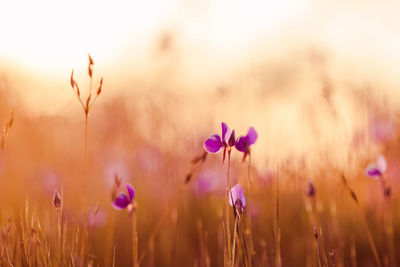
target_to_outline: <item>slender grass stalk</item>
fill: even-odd
[[[382,201],[383,205],[382,212],[384,232],[385,232],[387,245],[390,264],[390,266],[396,267],[396,255],[394,243],[393,228],[392,216],[391,201],[391,187],[386,184],[385,181],[385,175],[382,175],[380,178],[381,189],[382,193]]]
[[[64,198],[63,185],[61,188],[61,203],[60,208],[58,208],[56,209],[57,213],[57,230],[58,248],[58,261],[60,266],[63,266],[63,212],[64,202]]]
[[[87,191],[88,169],[88,126],[89,114],[91,109],[102,91],[103,78],[101,78],[96,94],[94,98],[92,98],[93,72],[93,67],[94,63],[92,57],[88,55],[89,62],[88,67],[88,74],[90,79],[89,88],[89,93],[86,99],[85,104],[81,97],[81,93],[79,87],[77,83],[74,79],[74,71],[72,70],[70,81],[72,89],[82,107],[85,116],[84,139],[84,164],[83,168],[82,197],[82,206],[83,222],[81,236],[81,248],[80,253],[81,265],[85,265],[85,254],[86,256],[88,234],[87,229]]]
[[[238,237],[237,233],[238,225],[238,221],[239,217],[238,213],[235,208],[236,215],[235,213],[234,233],[233,236],[232,252],[231,267],[234,267],[235,263],[236,245],[236,240]]]
[[[356,194],[355,193],[348,184],[346,179],[344,175],[342,175],[342,181],[349,192],[351,196],[357,207],[357,210],[365,228],[367,235],[368,241],[372,251],[375,260],[378,267],[382,267],[382,266],[376,247],[366,219],[364,214],[362,213],[360,205]]]
[[[149,249],[151,244],[153,244],[154,239],[160,230],[165,221],[168,217],[173,209],[192,179],[196,167],[205,162],[207,156],[207,152],[205,152],[199,156],[195,157],[192,161],[184,182],[178,189],[175,194],[173,198],[165,209],[153,231],[152,231],[148,240],[140,254],[138,260],[138,264],[139,266],[144,257],[147,253]]]
[[[276,180],[277,185],[276,190],[276,196],[275,215],[275,229],[274,233],[275,237],[275,265],[276,267],[280,267],[282,266],[281,261],[281,257],[280,240],[281,236],[279,224],[279,185],[280,171],[280,167],[278,164],[277,178],[277,182]]]
[[[132,257],[133,267],[137,267],[138,265],[138,244],[137,225],[137,212],[136,205],[134,202],[134,207],[131,214],[132,218]]]
[[[319,239],[318,240],[319,234],[316,227],[314,225],[313,230],[313,232],[315,240],[317,256],[318,262],[318,266],[321,267],[322,267],[321,259],[320,254]]]
[[[116,248],[114,244],[113,251],[112,262],[112,266],[115,267],[116,259]]]
[[[105,249],[104,266],[110,266],[112,262],[114,246],[114,237],[115,217],[115,213],[113,209],[112,211],[110,206],[110,210],[109,213],[111,214],[110,217],[109,224],[106,235]]]
[[[82,195],[83,199],[82,214],[83,218],[81,246],[81,261],[84,258],[87,239],[87,206],[87,190],[88,168],[88,111],[89,110],[85,109],[85,117],[84,138],[84,168],[83,189],[83,193]]]

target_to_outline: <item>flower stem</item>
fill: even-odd
[[[83,218],[82,233],[81,254],[81,262],[84,263],[85,251],[87,239],[87,220],[86,216],[87,202],[87,187],[88,165],[88,110],[85,110],[85,118],[84,139],[84,166],[83,187],[82,197],[83,199],[82,212]]]
[[[234,267],[235,262],[235,258],[236,250],[235,251],[236,245],[237,232],[238,224],[238,220],[239,216],[236,214],[235,213],[235,217],[234,232],[233,237],[232,252],[232,256],[231,267]],[[236,212],[237,214],[237,211]]]
[[[137,223],[136,208],[134,208],[132,212],[132,247],[133,267],[137,267],[138,265],[138,244],[137,227]]]
[[[230,207],[229,201],[230,193],[230,163],[231,151],[229,147],[228,152],[228,160],[227,179],[227,204],[225,212],[226,230],[226,234],[227,242],[226,240],[227,245],[228,255],[228,259],[229,259],[229,255],[231,255],[231,249],[230,244],[231,240],[230,233],[230,220],[229,213]],[[230,265],[230,261],[228,260],[228,265]]]

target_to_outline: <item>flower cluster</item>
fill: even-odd
[[[258,136],[256,131],[255,131],[254,127],[250,127],[246,136],[241,136],[235,139],[235,131],[230,129],[226,123],[222,122],[221,124],[222,130],[222,135],[220,136],[217,134],[212,134],[204,143],[204,148],[208,153],[212,153],[214,154],[220,152],[223,148],[223,162],[225,158],[226,151],[231,152],[232,147],[235,147],[236,149],[244,154],[243,161],[250,153],[250,148],[256,141]]]

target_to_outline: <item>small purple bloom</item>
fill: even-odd
[[[313,181],[309,181],[307,185],[306,194],[308,196],[312,198],[315,196],[316,192],[315,188],[312,182]]]
[[[128,194],[128,195],[121,193],[113,200],[112,204],[115,209],[120,210],[128,207],[133,201],[135,197],[135,191],[132,185],[128,184],[126,186]]]
[[[209,137],[204,143],[204,148],[208,153],[212,153],[214,154],[219,152],[223,149],[224,149],[223,156],[223,162],[226,154],[226,150],[229,149],[228,152],[229,152],[231,147],[234,146],[235,142],[235,131],[230,129],[226,123],[222,122],[221,124],[222,130],[222,134],[220,137],[218,134],[214,134]]]
[[[375,179],[377,179],[383,175],[387,168],[387,164],[385,159],[383,155],[379,155],[376,163],[370,163],[367,167],[365,171],[365,174],[369,177]]]
[[[53,203],[52,203],[54,207],[58,209],[59,208],[61,207],[62,201],[60,196],[57,190],[55,190],[54,193],[53,199]]]
[[[246,136],[242,136],[237,139],[235,145],[236,149],[239,151],[244,153],[244,156],[243,161],[250,153],[250,146],[254,144],[256,142],[258,135],[254,128],[255,127],[250,127]]]
[[[244,208],[246,205],[246,201],[245,197],[244,192],[240,184],[236,184],[235,186],[231,188],[229,196],[229,203],[232,207],[234,204],[236,208],[242,213],[244,212]]]

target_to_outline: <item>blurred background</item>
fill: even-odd
[[[14,109],[14,123],[7,140],[5,152],[0,159],[0,204],[4,218],[19,212],[28,200],[47,226],[54,218],[51,204],[53,192],[64,184],[66,216],[79,220],[83,154],[84,114],[70,87],[71,69],[83,95],[88,94],[87,53],[94,58],[94,85],[104,76],[103,90],[90,114],[89,123],[89,207],[102,210],[93,218],[92,251],[97,263],[108,265],[113,244],[117,244],[117,263],[129,261],[130,244],[123,238],[130,225],[125,213],[113,211],[109,203],[115,173],[136,187],[139,206],[139,245],[146,239],[167,202],[182,182],[191,159],[203,152],[202,144],[211,133],[220,133],[220,121],[226,122],[240,135],[245,135],[249,126],[255,127],[260,137],[252,150],[252,175],[255,188],[253,194],[254,236],[261,236],[256,245],[256,263],[268,264],[273,256],[273,185],[278,165],[283,169],[282,180],[282,255],[288,266],[310,266],[316,263],[312,245],[299,248],[302,238],[312,238],[310,226],[295,230],[290,227],[291,220],[300,220],[299,225],[308,224],[303,201],[292,207],[291,201],[302,198],[308,180],[315,181],[324,193],[319,212],[331,213],[343,205],[341,197],[346,194],[332,169],[345,171],[369,209],[379,195],[373,193],[374,182],[364,177],[364,168],[380,154],[384,154],[388,162],[388,178],[393,187],[393,202],[396,203],[399,181],[398,128],[400,72],[400,22],[398,1],[316,1],[312,0],[250,1],[201,0],[137,1],[4,1],[0,3],[0,122],[5,121]],[[198,234],[208,233],[207,245],[213,266],[222,264],[220,234],[226,169],[219,156],[210,156],[206,164],[198,171],[190,189],[176,208],[155,251],[154,262],[145,262],[157,266],[178,264],[203,266]],[[344,265],[352,260],[350,253],[357,246],[360,267],[374,262],[367,244],[359,230],[341,241],[335,240]],[[247,176],[247,164],[241,162],[241,154],[233,153],[232,181],[240,181]],[[357,230],[357,219],[352,217],[353,209],[348,207],[338,214],[345,233]],[[400,225],[399,214],[394,214],[395,227]],[[299,235],[299,243],[293,241],[293,235]],[[106,236],[106,245],[97,243]],[[194,209],[198,216],[191,216]]]

